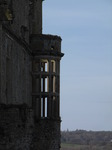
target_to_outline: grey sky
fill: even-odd
[[[70,129],[71,130],[79,129],[94,130],[112,130],[112,0],[71,0],[67,1],[63,0],[45,0],[43,3],[43,33],[48,33],[60,35],[63,39],[62,44],[62,50],[65,54],[65,55],[61,62],[61,106],[62,126],[62,130]]]

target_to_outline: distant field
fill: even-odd
[[[62,143],[61,146],[61,150],[112,150],[112,145],[101,146],[95,145],[90,145],[92,146],[88,145],[82,145],[70,144]]]
[[[66,130],[68,131],[62,131],[61,134],[61,143],[62,141],[61,148],[62,146],[61,150],[112,150],[112,131],[94,131],[78,130],[72,131]]]
[[[83,145],[69,144],[62,143],[61,146],[61,150],[80,150],[85,149],[86,150],[90,148],[90,146]]]

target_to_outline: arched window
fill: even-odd
[[[49,70],[49,64],[48,60],[44,59],[41,59],[41,72],[48,72]]]
[[[56,64],[55,60],[51,60],[51,72],[56,72]]]

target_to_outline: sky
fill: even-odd
[[[112,0],[50,0],[45,0],[43,3],[43,33],[48,34],[59,35],[62,39],[62,52],[65,54],[61,61],[61,109],[61,117],[62,121],[61,126],[61,130],[74,130],[78,129],[89,130],[101,131],[103,130],[108,131],[112,131]]]

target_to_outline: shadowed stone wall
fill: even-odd
[[[3,28],[2,30],[1,42],[2,44],[1,49],[0,54],[1,52],[1,71],[0,69],[1,79],[0,77],[1,82],[0,86],[1,92],[1,96],[0,103],[7,104],[21,104],[25,103],[31,106],[31,95],[32,87],[31,80],[32,82],[31,75],[31,57],[22,45],[16,41],[16,39],[7,34]]]
[[[32,111],[25,106],[27,105],[21,105],[17,106],[11,105],[0,105],[0,150],[30,150],[31,144],[32,143],[33,127],[34,127],[32,119]]]
[[[30,109],[25,105],[0,105],[0,150],[59,150],[60,148],[60,120],[52,120],[47,118],[45,119],[38,120],[34,120],[32,109]]]
[[[60,120],[54,120],[46,118],[47,119],[42,119],[37,121],[35,124],[35,128],[34,132],[35,130],[34,134],[35,133],[33,137],[34,146],[33,149],[36,150],[36,148],[40,150],[59,150],[60,148]]]
[[[59,150],[60,148],[60,87],[60,60],[63,55],[61,52],[61,38],[57,36],[47,35],[42,35],[42,0],[0,0],[0,150]],[[48,66],[48,71],[45,71],[46,59]],[[47,85],[44,83],[46,76],[48,79]],[[49,86],[48,91],[44,91],[46,86]],[[47,107],[45,107],[45,101],[47,98]],[[41,79],[43,79],[43,83],[41,83]],[[45,115],[45,109],[47,110]],[[37,80],[39,82],[34,82]],[[43,99],[43,104],[41,103]],[[43,87],[43,91],[41,90]]]

